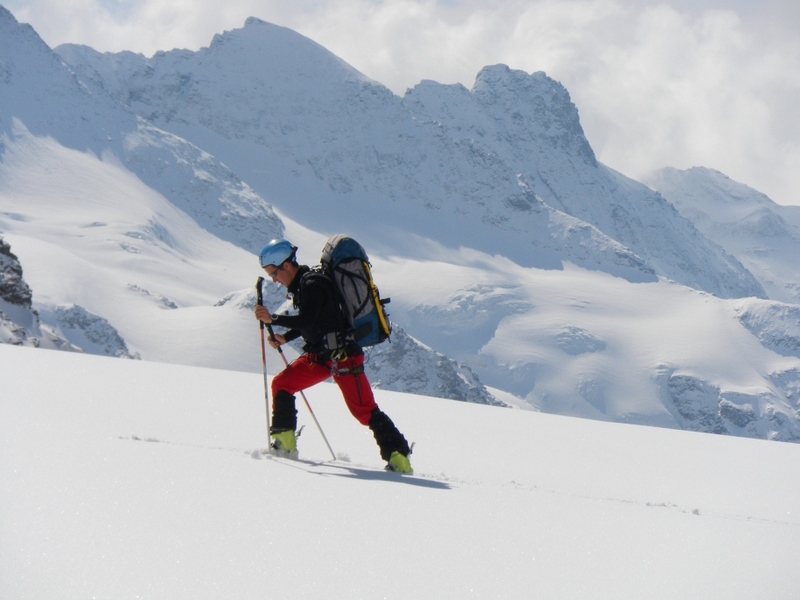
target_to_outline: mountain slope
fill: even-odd
[[[280,235],[282,226],[270,207],[226,167],[209,155],[186,141],[159,130],[144,122],[102,90],[94,90],[80,82],[75,76],[29,26],[19,24],[5,8],[0,7],[0,55],[3,59],[3,76],[0,80],[0,155],[5,145],[2,138],[14,139],[18,131],[26,131],[35,136],[51,136],[66,148],[90,152],[106,161],[119,160],[144,181],[217,236],[255,252],[261,245],[262,235]]]
[[[737,259],[757,278],[766,291],[770,299],[795,304],[800,303],[800,264],[797,259],[800,254],[800,208],[791,206],[779,206],[762,193],[732,180],[718,171],[697,167],[688,170],[664,169],[647,178],[646,183],[663,194],[682,214],[693,221],[699,230]]]
[[[457,249],[461,245],[505,256],[523,265],[559,269],[564,260],[623,276],[633,281],[652,281],[656,274],[726,297],[763,295],[763,290],[740,264],[704,238],[657,194],[598,165],[580,126],[576,110],[563,86],[542,74],[529,75],[500,66],[483,69],[472,90],[425,82],[400,99],[316,44],[292,31],[249,18],[243,28],[216,36],[207,49],[158,53],[150,59],[135,55],[102,55],[85,48],[61,46],[57,50],[88,84],[106,90],[143,118],[212,152],[287,216],[319,231],[364,230],[365,243],[407,253],[414,250],[408,236],[421,235]]]
[[[580,130],[576,111],[563,88],[542,74],[529,75],[498,66],[485,69],[475,90],[429,83],[399,99],[292,32],[281,32],[296,57],[311,55],[310,74],[321,64],[343,105],[326,102],[327,90],[303,79],[304,65],[288,57],[269,73],[289,78],[247,78],[247,70],[226,76],[225,62],[240,54],[243,67],[259,63],[246,49],[271,50],[271,26],[251,20],[245,29],[219,36],[205,53],[171,52],[145,62],[154,87],[166,96],[125,96],[133,102],[151,102],[167,132],[140,117],[133,128],[128,109],[108,107],[107,120],[122,119],[118,145],[88,125],[82,133],[92,144],[67,148],[57,138],[32,133],[21,119],[0,107],[7,128],[0,163],[0,228],[22,263],[40,312],[64,333],[90,313],[117,332],[129,354],[151,360],[261,372],[259,340],[252,314],[254,278],[260,274],[251,247],[283,232],[299,246],[302,262],[315,263],[327,233],[342,226],[368,246],[381,290],[393,298],[390,317],[398,324],[397,346],[381,346],[368,366],[378,385],[493,403],[480,381],[491,385],[506,404],[573,416],[784,440],[799,440],[797,336],[783,307],[757,300],[725,300],[657,276],[656,262],[676,266],[680,277],[722,295],[751,289],[734,266],[657,195],[597,164]],[[74,87],[75,77],[56,78],[42,101],[40,123],[78,116],[86,95],[111,98],[105,78],[80,74],[87,87]],[[57,63],[25,64],[27,35],[20,35],[3,45],[5,65],[26,64],[44,76]],[[0,95],[18,100],[38,88],[13,83],[28,80],[14,71],[0,83]],[[225,126],[224,96],[242,108],[248,129]],[[297,113],[259,113],[256,97],[285,107],[298,99]],[[129,81],[146,84],[141,57],[123,55],[120,62],[134,61]],[[282,292],[272,287],[267,301],[272,308],[283,303]],[[259,194],[252,176],[281,207],[274,209]],[[636,251],[607,234],[611,230],[639,245]],[[260,131],[269,148],[258,139],[260,124],[272,122],[284,129]],[[268,353],[269,372],[282,367],[274,352]],[[242,82],[253,85],[253,96],[241,95]],[[183,83],[180,94],[165,85],[169,80]],[[669,238],[670,248],[659,249],[659,235]],[[112,56],[90,58],[107,65]]]
[[[122,132],[130,131],[136,127],[136,117],[129,111],[124,111],[109,96],[92,93],[66,68],[61,60],[41,39],[29,25],[19,24],[8,10],[0,6],[0,114],[0,135],[13,136],[14,121],[20,121],[34,135],[53,137],[66,147],[82,151],[89,150],[99,155],[107,148],[113,148],[119,153]]]
[[[64,148],[52,140],[36,138],[18,129],[14,141],[9,143],[0,166],[0,228],[20,251],[42,320],[83,350],[97,353],[244,370],[260,370],[257,329],[252,314],[255,301],[254,281],[259,272],[254,255],[218,238],[143,183],[121,165],[100,161],[96,157]],[[424,363],[439,364],[425,373],[424,379],[375,355],[371,363],[382,372],[380,386],[393,389],[421,388],[454,399],[491,403],[495,401],[476,378],[453,378],[453,372],[464,368],[409,339],[399,328],[395,339]],[[286,295],[270,284],[266,302],[277,309]],[[278,356],[270,352],[270,370],[281,368]]]
[[[130,115],[102,87],[82,86],[29,27],[19,26],[5,9],[0,9],[5,34],[0,49],[8,77],[0,85],[0,120],[7,125],[7,133],[0,136],[0,229],[16,234],[15,244],[23,248],[34,279],[40,312],[49,325],[81,348],[95,353],[250,369],[256,367],[252,331],[252,300],[238,291],[256,278],[253,254],[269,239],[283,235],[284,225],[269,205],[227,167],[196,146]],[[475,376],[453,378],[453,372],[467,369],[404,337],[400,331],[397,336],[419,356],[427,356],[437,367],[426,372],[423,382],[388,363],[382,368],[385,387],[400,389],[421,384],[455,399],[495,402]],[[51,123],[55,140],[44,140],[26,128],[29,121],[37,132]],[[54,251],[63,258],[60,273],[45,257]],[[32,113],[20,109],[29,96],[39,99]],[[248,251],[248,258],[223,244],[220,239]],[[75,277],[75,285],[65,290],[61,285],[65,277]],[[245,302],[231,303],[224,298],[245,296]],[[120,261],[119,249],[126,251],[128,260]],[[71,151],[87,149],[92,152],[81,156]],[[277,290],[270,297],[273,303],[279,303]],[[60,134],[64,127],[73,137]],[[375,367],[383,361],[375,356]]]

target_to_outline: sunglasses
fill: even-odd
[[[266,272],[267,275],[274,281],[275,281],[279,271],[283,269],[282,265],[278,267],[273,271],[271,272]]]

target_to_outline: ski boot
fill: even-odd
[[[398,451],[394,451],[391,455],[385,470],[405,474],[413,475],[413,471],[409,459]]]
[[[270,446],[270,453],[276,456],[294,459],[298,458],[298,454],[295,431],[288,430],[271,434],[272,442]]]

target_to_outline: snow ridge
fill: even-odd
[[[425,81],[400,99],[306,38],[288,30],[253,20],[240,29],[217,36],[211,45],[195,53],[181,50],[157,54],[150,59],[126,54],[123,58],[62,45],[57,50],[75,71],[91,73],[87,81],[108,90],[128,108],[155,125],[204,147],[236,172],[245,174],[250,186],[286,214],[317,230],[351,229],[355,213],[372,228],[427,236],[456,248],[463,243],[463,229],[481,228],[482,236],[470,239],[470,247],[502,254],[523,265],[559,269],[564,260],[638,281],[653,281],[656,274],[726,297],[764,295],[763,289],[741,265],[702,236],[662,198],[645,187],[599,165],[580,126],[577,110],[563,86],[541,73],[530,75],[499,65],[482,69],[472,90]],[[465,221],[462,227],[452,227],[453,217]],[[366,244],[385,242],[386,236],[377,236]],[[348,211],[330,211],[333,205],[348,206]]]
[[[796,260],[800,253],[800,207],[778,205],[763,194],[747,186],[733,181],[722,173],[709,169],[697,167],[686,170],[667,168],[651,175],[646,181],[651,187],[660,191],[683,215],[692,220],[703,234],[737,258],[756,277],[771,299],[795,304],[800,302],[800,263]]]

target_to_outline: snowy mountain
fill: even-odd
[[[243,177],[262,196],[288,216],[319,232],[363,228],[369,247],[381,244],[409,253],[416,245],[409,236],[424,236],[454,249],[462,246],[505,256],[524,266],[560,268],[563,261],[623,276],[633,281],[654,281],[656,274],[725,297],[764,295],[763,290],[741,265],[701,235],[662,198],[644,186],[598,164],[580,125],[577,111],[564,87],[542,73],[530,75],[499,65],[481,70],[472,90],[424,81],[400,99],[379,83],[370,80],[320,46],[290,30],[250,18],[242,29],[217,35],[207,49],[158,53],[150,59],[130,53],[100,54],[86,47],[60,46],[56,50],[86,84],[108,93],[152,124],[206,149]]]
[[[758,280],[770,299],[793,304],[800,303],[800,263],[797,259],[800,254],[800,206],[779,206],[762,193],[732,180],[720,172],[699,167],[686,170],[668,168],[653,174],[645,182],[661,193],[706,236],[739,260]]]
[[[88,151],[105,160],[119,160],[146,184],[156,189],[205,228],[222,239],[258,248],[264,235],[278,235],[282,233],[281,225],[270,207],[228,169],[206,153],[186,141],[159,130],[138,118],[106,94],[91,92],[64,64],[29,26],[18,24],[8,11],[0,6],[0,55],[3,59],[0,92],[0,133],[11,140],[20,135],[49,136],[66,148],[83,152]]]
[[[149,307],[176,309],[195,304],[200,295],[205,306],[225,306],[218,301],[250,278],[218,276],[216,296],[208,296],[203,287],[215,288],[202,266],[223,274],[234,260],[244,267],[255,259],[227,251],[221,239],[254,253],[270,238],[284,235],[284,225],[268,204],[218,160],[186,141],[136,118],[101,91],[91,92],[72,75],[29,27],[17,25],[9,13],[0,7],[1,40],[7,85],[0,86],[3,162],[0,166],[0,189],[25,188],[25,196],[7,197],[3,207],[19,204],[20,212],[2,214],[15,223],[4,225],[0,218],[0,230],[19,232],[18,226],[37,237],[41,236],[23,225],[33,213],[62,225],[47,242],[61,248],[74,250],[79,263],[91,262],[93,268],[86,272],[83,264],[74,290],[48,290],[75,266],[64,269],[57,275],[43,273],[38,276],[39,314],[55,330],[81,348],[101,354],[188,362],[246,369],[252,361],[242,358],[243,349],[221,349],[186,357],[192,351],[170,337],[171,326],[160,323],[160,332],[143,335],[142,323],[129,317],[130,307],[115,298],[113,307],[106,300],[117,293],[149,312]],[[459,379],[454,386],[451,365],[446,361],[429,374],[428,385],[455,399],[495,402],[477,379]],[[138,270],[138,262],[147,273],[131,273],[132,280],[121,280],[115,288],[105,270]],[[230,335],[230,315],[224,315],[216,325],[211,317],[205,327],[221,336]],[[171,288],[176,277],[181,285],[191,278],[199,289],[175,298]],[[28,127],[41,134],[49,122],[57,145],[39,139]],[[403,373],[389,375],[387,386],[403,389]],[[56,190],[66,216],[54,211],[52,194]],[[436,353],[418,344],[416,352],[430,354],[432,364],[438,361]],[[100,297],[88,282],[109,289]],[[33,108],[24,101],[30,96],[40,100]],[[202,337],[200,320],[190,328]],[[153,274],[155,262],[163,265],[163,273]],[[110,246],[125,265],[106,253]],[[125,189],[134,179],[139,180],[135,190]],[[188,274],[179,266],[194,263]],[[243,331],[245,315],[236,315]],[[66,231],[69,222],[81,233]],[[67,152],[91,150],[89,156]],[[248,324],[252,324],[252,304],[248,310]],[[54,169],[43,166],[53,162],[60,165]],[[169,321],[184,321],[177,315]],[[250,343],[242,347],[253,352]]]
[[[105,319],[89,312],[85,309],[76,305],[56,306],[41,313],[42,319],[48,323],[54,323],[59,334],[84,351],[91,354],[123,358],[140,359],[139,354],[130,352],[124,340],[116,329]]]
[[[659,194],[597,163],[565,88],[542,73],[527,74],[499,65],[482,69],[472,90],[423,81],[400,99],[314,43],[291,31],[250,18],[242,29],[221,34],[200,52],[172,51],[147,58],[129,53],[103,55],[85,47],[63,46],[57,50],[68,68],[33,32],[0,7],[0,231],[19,258],[37,310],[52,328],[88,351],[196,366],[261,372],[259,338],[252,314],[257,248],[273,236],[285,235],[299,246],[301,262],[315,263],[329,234],[347,231],[368,247],[375,276],[390,305],[396,340],[371,351],[368,369],[376,387],[597,419],[792,441],[800,440],[800,360],[792,306],[766,299],[763,285],[732,255],[702,233]],[[273,308],[284,302],[280,290],[271,287],[266,301]],[[269,374],[283,367],[276,353],[268,353]]]

